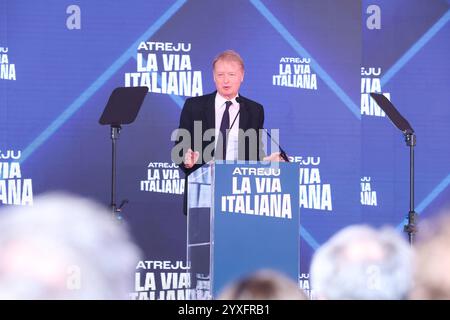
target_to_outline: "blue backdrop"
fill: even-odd
[[[368,92],[383,92],[416,130],[416,211],[423,217],[432,216],[450,201],[450,187],[448,131],[450,127],[450,65],[448,61],[450,50],[450,0],[303,1],[271,0],[186,1],[182,0],[86,1],[49,0],[44,3],[18,0],[0,0],[0,144],[2,171],[0,182],[0,205],[31,205],[33,196],[51,190],[66,190],[109,204],[111,148],[108,126],[99,126],[98,120],[113,89],[125,85],[149,85],[149,91],[135,123],[123,127],[118,147],[118,200],[129,199],[123,214],[145,255],[145,261],[137,262],[135,291],[130,297],[144,299],[183,299],[189,291],[182,274],[185,267],[186,218],[182,213],[182,176],[170,161],[171,133],[177,126],[182,105],[188,96],[213,92],[211,61],[216,54],[226,49],[236,49],[242,56],[247,67],[241,94],[261,103],[265,107],[266,129],[280,128],[280,144],[301,168],[300,190],[301,286],[309,290],[309,261],[314,250],[340,228],[353,223],[366,223],[377,226],[388,224],[402,230],[409,207],[409,151],[400,132],[368,97]],[[14,163],[20,165],[20,175],[8,172]]]

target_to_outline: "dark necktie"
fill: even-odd
[[[226,101],[226,108],[223,115],[220,127],[220,131],[223,141],[223,147],[222,160],[226,160],[227,139],[226,129],[228,131],[230,124],[229,108],[232,104],[232,101]]]

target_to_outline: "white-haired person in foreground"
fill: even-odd
[[[32,207],[5,207],[0,212],[0,299],[128,299],[128,293],[133,291],[133,277],[136,264],[140,258],[140,250],[131,239],[125,226],[117,222],[106,208],[93,201],[62,193],[51,193],[46,195],[37,196]]]
[[[427,218],[420,223],[417,240],[415,243],[416,258],[415,281],[415,286],[412,291],[410,297],[412,299],[441,300],[450,300],[450,208],[446,208],[441,212],[431,218]]]
[[[250,274],[229,284],[218,296],[218,300],[307,300],[307,296],[299,287],[298,283],[292,279],[277,271],[268,269],[263,269]]]
[[[412,251],[406,240],[394,229],[390,227],[378,229],[365,225],[353,225],[345,228],[333,236],[316,251],[313,256],[310,269],[311,285],[314,295],[318,299],[330,299],[334,300],[349,299],[380,300],[395,300],[406,299],[412,286],[413,268]]]

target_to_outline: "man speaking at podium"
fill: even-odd
[[[239,94],[239,88],[244,79],[244,62],[238,53],[232,50],[228,50],[217,55],[212,64],[214,81],[217,91],[203,96],[188,98],[185,102],[181,113],[179,127],[176,139],[176,144],[172,151],[172,160],[185,172],[186,177],[193,171],[213,159],[256,161],[264,160],[271,161],[283,161],[278,151],[265,158],[261,136],[264,123],[264,110],[262,105]]]
[[[239,89],[244,77],[244,62],[238,53],[232,50],[228,50],[217,55],[213,62],[213,77],[217,91],[203,96],[188,98],[185,103],[181,112],[179,128],[176,144],[171,156],[174,160],[179,159],[183,161],[175,161],[187,175],[212,159],[229,160],[254,160],[283,161],[278,152],[265,157],[261,138],[264,122],[264,110],[262,105],[239,94]],[[186,139],[187,133],[190,139]]]

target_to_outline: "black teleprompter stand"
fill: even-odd
[[[371,97],[376,101],[378,105],[386,114],[395,126],[403,132],[405,138],[406,144],[410,149],[410,200],[408,218],[408,224],[404,226],[404,232],[408,233],[409,244],[413,246],[415,235],[417,232],[417,214],[414,208],[414,148],[416,144],[416,137],[413,129],[407,120],[398,112],[394,106],[384,95],[377,93],[370,93]]]
[[[102,114],[98,122],[103,125],[110,125],[111,130],[112,150],[112,166],[111,201],[110,205],[114,218],[121,220],[122,218],[122,208],[128,201],[127,199],[123,200],[119,206],[116,205],[116,165],[117,143],[123,124],[131,124],[136,118],[140,108],[148,91],[148,87],[121,87],[114,89]]]

